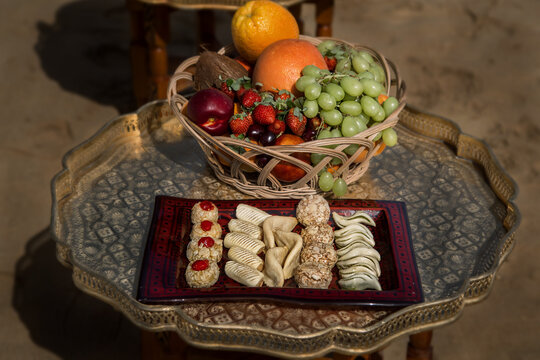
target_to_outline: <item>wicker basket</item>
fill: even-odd
[[[406,86],[404,81],[400,78],[398,69],[394,64],[375,50],[336,39],[330,39],[339,43],[343,43],[368,52],[374,56],[385,71],[386,79],[386,94],[395,96],[400,101],[400,106],[382,122],[352,137],[332,138],[307,142],[297,145],[265,147],[224,136],[211,136],[185,116],[182,111],[188,100],[178,93],[187,91],[193,85],[193,70],[199,56],[191,57],[179,65],[170,81],[168,91],[168,100],[175,114],[183,126],[198,142],[205,154],[209,163],[218,179],[251,196],[263,198],[297,198],[312,194],[320,193],[317,183],[318,178],[317,174],[335,157],[343,161],[335,172],[335,176],[340,176],[349,184],[359,179],[367,171],[370,160],[379,149],[381,142],[375,143],[372,140],[381,130],[395,126],[398,121],[398,115],[405,105]],[[271,174],[272,169],[281,161],[286,161],[303,169],[307,173],[296,182],[284,183]],[[315,166],[302,161],[292,156],[293,153],[316,153],[329,155]],[[255,157],[260,154],[268,154],[273,158],[262,168],[255,164]],[[349,157],[342,151],[352,143],[360,146],[357,152]],[[219,54],[234,55],[234,46],[230,45],[219,50]],[[317,38],[300,36],[315,45],[328,38]],[[250,150],[240,155],[228,146],[240,146]],[[364,149],[368,151],[363,161],[355,162]],[[326,145],[336,145],[336,148],[327,148]]]

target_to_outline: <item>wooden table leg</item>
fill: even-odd
[[[148,59],[147,48],[144,29],[144,5],[136,0],[126,0],[126,6],[130,15],[130,56],[132,76],[133,86],[133,90],[136,102],[138,107],[148,101]]]
[[[188,346],[176,333],[168,332],[150,332],[141,330],[141,360],[180,360],[184,358]]]
[[[332,37],[332,25],[334,4],[334,0],[316,0],[316,15],[317,29],[316,33],[318,36]]]
[[[425,331],[410,336],[407,351],[407,360],[431,360],[433,356],[433,349],[431,345],[432,331]]]
[[[169,40],[169,9],[165,6],[156,5],[146,7],[147,11],[147,17],[145,23],[145,36],[148,46],[149,71],[150,89],[150,100],[157,99],[162,99],[166,98],[166,93],[169,79],[168,72],[168,63],[167,44]]]

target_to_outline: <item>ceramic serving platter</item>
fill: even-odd
[[[375,219],[376,226],[370,227],[375,239],[375,248],[381,255],[381,275],[379,280],[383,291],[368,290],[356,291],[339,289],[338,281],[338,268],[334,267],[332,281],[328,289],[308,289],[298,288],[293,279],[287,280],[283,287],[247,287],[236,282],[226,276],[224,266],[227,259],[227,251],[225,247],[223,259],[219,262],[220,276],[218,280],[212,287],[199,289],[189,287],[185,279],[185,269],[189,262],[185,254],[191,230],[191,209],[198,199],[185,199],[166,196],[157,196],[155,202],[154,212],[148,238],[138,289],[138,301],[149,304],[171,304],[195,301],[217,301],[241,299],[261,299],[323,305],[348,304],[354,305],[403,306],[421,302],[423,298],[420,281],[411,244],[410,233],[405,204],[404,202],[348,199],[329,201],[331,210],[347,216],[358,210],[366,211]],[[294,216],[298,200],[278,200],[244,200],[240,202],[256,207],[273,215]],[[219,223],[223,229],[223,238],[227,232],[227,225],[231,218],[235,218],[235,210],[240,201],[232,200],[212,200],[219,210]],[[301,232],[301,224],[292,231]],[[336,227],[331,219],[330,224]]]

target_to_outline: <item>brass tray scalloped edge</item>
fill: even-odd
[[[368,353],[376,350],[398,336],[429,329],[452,322],[457,319],[465,305],[481,301],[489,294],[497,271],[512,249],[515,243],[515,233],[522,217],[514,202],[517,192],[517,185],[502,168],[488,146],[483,142],[462,133],[458,126],[451,121],[406,107],[400,117],[400,124],[417,133],[452,145],[456,151],[456,156],[472,161],[482,168],[493,191],[506,206],[507,213],[502,224],[508,231],[501,246],[498,259],[489,271],[471,279],[458,296],[443,301],[422,303],[404,308],[390,314],[385,318],[361,330],[337,327],[329,329],[304,337],[294,337],[283,335],[276,331],[262,331],[236,326],[203,326],[177,312],[174,306],[158,306],[144,305],[120,291],[104,278],[74,264],[69,246],[60,239],[62,230],[58,215],[63,203],[73,190],[73,184],[78,172],[106,153],[107,144],[118,136],[137,136],[147,131],[150,117],[159,118],[156,112],[165,113],[166,101],[155,101],[140,108],[136,113],[119,116],[108,123],[92,137],[66,154],[63,160],[63,169],[52,180],[52,201],[51,232],[57,244],[57,258],[65,266],[72,267],[74,284],[83,291],[110,304],[139,326],[150,331],[175,331],[187,342],[201,347],[212,348],[240,349],[289,358],[320,356],[330,351],[352,354]]]

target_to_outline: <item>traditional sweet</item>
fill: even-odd
[[[231,219],[228,224],[229,231],[234,232],[238,232],[243,233],[253,238],[260,240],[262,239],[262,231],[261,227],[250,222],[238,219]]]
[[[262,210],[252,206],[245,204],[239,204],[236,209],[236,216],[238,219],[250,222],[258,226],[262,226],[263,221],[271,216],[271,215]]]
[[[305,226],[320,224],[324,224],[328,222],[330,217],[330,208],[328,203],[322,196],[318,195],[310,195],[305,197],[298,203],[296,211],[296,216],[299,222]]]
[[[283,286],[285,280],[283,270],[283,265],[286,257],[288,253],[288,249],[285,247],[280,247],[279,246],[268,249],[265,256],[264,277],[264,282],[266,286],[273,287],[279,287]]]
[[[211,237],[217,239],[221,238],[222,233],[222,229],[220,225],[216,222],[211,221],[207,220],[203,220],[202,222],[193,224],[192,229],[190,236],[191,240],[198,239],[202,237]]]
[[[264,220],[262,227],[264,236],[264,242],[267,249],[273,248],[275,245],[275,231],[280,230],[280,231],[291,232],[298,223],[297,219],[293,217],[281,216],[271,216]]]
[[[216,262],[207,259],[199,260],[192,261],[188,264],[185,275],[187,283],[191,287],[196,288],[200,288],[209,287],[215,284],[219,277],[219,268]]]
[[[277,230],[275,231],[276,237],[276,244],[279,246],[288,248],[288,253],[284,261],[283,266],[283,275],[285,280],[293,277],[294,270],[297,268],[300,262],[300,255],[302,248],[303,243],[302,238],[299,234],[291,232]]]
[[[331,268],[336,264],[337,260],[337,254],[332,244],[329,244],[314,242],[308,244],[302,249],[301,256],[301,263],[314,262],[319,263]]]
[[[323,224],[319,224],[307,226],[301,230],[301,235],[305,245],[316,242],[318,243],[333,244],[334,238],[334,233],[332,228],[329,224],[325,223]]]
[[[265,244],[260,240],[251,237],[243,233],[235,232],[230,232],[225,236],[224,241],[224,245],[226,248],[230,248],[234,246],[238,246],[250,251],[255,254],[261,253],[265,248]]]
[[[191,240],[188,244],[186,254],[189,261],[199,260],[200,259],[208,259],[217,262],[221,260],[223,249],[223,241],[221,240],[210,237],[200,237],[202,238]]]
[[[227,255],[229,259],[249,266],[255,269],[255,270],[262,271],[264,266],[264,261],[258,256],[252,252],[239,246],[232,246],[228,251]]]
[[[331,283],[332,277],[331,269],[325,265],[313,262],[309,262],[307,263],[303,263],[298,266],[295,271],[294,278],[297,284],[301,288],[312,288],[327,289]]]
[[[192,208],[191,215],[191,219],[192,223],[200,223],[205,220],[213,222],[217,222],[219,217],[218,210],[217,206],[210,201],[204,200],[206,201],[197,202]]]
[[[235,261],[228,261],[225,265],[225,272],[228,277],[246,286],[251,287],[258,287],[262,285],[264,276],[262,272],[256,270],[246,265],[239,263]]]

